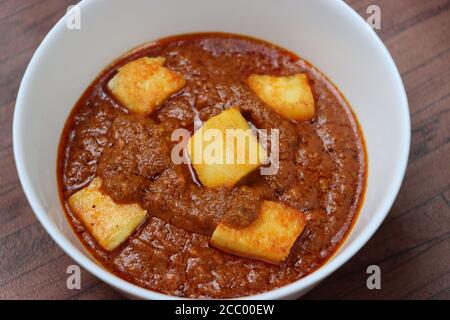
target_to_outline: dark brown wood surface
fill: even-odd
[[[349,4],[364,17],[368,16],[366,9],[371,3],[381,7],[381,30],[376,30],[393,56],[402,75],[409,99],[412,124],[412,143],[409,164],[403,185],[394,206],[380,229],[362,250],[346,264],[306,296],[311,299],[361,299],[365,298],[398,299],[450,299],[450,8],[450,0],[349,0]],[[34,51],[45,35],[73,1],[67,0],[0,0],[0,299],[122,299],[122,295],[83,270],[81,290],[68,290],[66,284],[66,268],[74,263],[54,242],[46,233],[34,216],[19,184],[13,157],[11,132],[15,99],[21,78]],[[373,264],[380,265],[382,290],[368,290],[366,286],[366,267]]]

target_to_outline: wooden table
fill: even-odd
[[[366,9],[371,4],[377,4],[381,9],[381,30],[377,31],[392,54],[402,75],[409,98],[412,123],[412,146],[407,173],[399,195],[390,213],[380,229],[364,248],[344,266],[306,296],[311,299],[328,298],[383,298],[450,299],[450,8],[450,0],[352,0],[348,3],[364,17],[368,16]],[[85,271],[82,271],[82,290],[69,290],[66,286],[66,268],[74,262],[55,243],[47,234],[33,215],[19,183],[13,157],[11,132],[15,100],[20,80],[34,51],[47,32],[62,15],[73,0],[1,0],[0,5],[0,235],[0,299],[33,299],[37,298],[60,299],[121,299],[121,295]],[[373,264],[379,265],[381,269],[382,290],[368,290],[366,286],[366,267]]]

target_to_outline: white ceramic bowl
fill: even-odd
[[[172,298],[171,297],[135,286],[113,275],[94,262],[84,249],[67,222],[58,197],[56,173],[57,148],[64,124],[77,99],[105,66],[130,49],[149,41],[175,34],[206,31],[221,31],[248,35],[267,40],[295,52],[312,63],[326,74],[338,87],[350,102],[359,120],[366,138],[369,163],[367,190],[361,214],[349,237],[338,253],[326,264],[315,272],[287,286],[251,297],[265,299],[297,297],[305,293],[351,258],[372,236],[387,214],[398,192],[406,167],[410,142],[410,123],[407,100],[401,79],[394,63],[386,48],[367,23],[344,2],[335,0],[224,0],[220,1],[202,0],[179,1],[173,0],[84,0],[79,5],[81,16],[81,30],[69,30],[66,26],[66,19],[62,18],[49,33],[35,53],[24,75],[17,98],[13,127],[14,152],[19,176],[26,195],[37,217],[47,231],[60,247],[84,268],[102,280],[130,296],[148,299]]]

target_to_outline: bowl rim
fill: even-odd
[[[24,138],[21,128],[21,120],[25,112],[25,96],[31,83],[29,79],[35,68],[37,63],[44,54],[47,47],[55,40],[54,36],[65,23],[63,16],[48,33],[33,55],[26,69],[20,85],[16,101],[13,119],[13,150],[18,176],[27,199],[36,217],[47,232],[62,250],[85,269],[98,278],[113,287],[127,294],[143,299],[187,299],[161,293],[140,287],[120,278],[102,267],[74,246],[52,221],[46,216],[46,211],[37,194],[31,187],[30,175],[24,164],[26,155],[22,142]],[[361,27],[366,29],[367,34],[376,45],[377,49],[381,51],[392,72],[401,101],[400,105],[404,127],[401,158],[399,162],[400,168],[393,180],[391,192],[382,206],[375,214],[370,223],[363,229],[361,234],[343,251],[336,255],[324,265],[308,275],[282,287],[258,294],[235,298],[239,299],[282,299],[294,295],[302,290],[311,288],[327,277],[339,268],[360,250],[374,234],[381,224],[391,208],[398,193],[405,174],[410,150],[411,128],[408,102],[406,92],[400,74],[390,53],[376,33],[356,11],[343,1],[332,1],[327,4],[334,10],[340,10],[351,16]],[[89,6],[95,0],[83,0],[77,5],[81,8]]]

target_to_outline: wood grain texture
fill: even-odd
[[[379,5],[382,12],[382,27],[377,32],[389,49],[397,64],[405,84],[410,105],[412,125],[412,143],[408,169],[399,195],[385,222],[367,245],[346,264],[307,295],[306,299],[450,299],[450,92],[450,0],[348,0],[349,4],[364,17],[367,17],[366,8],[373,3]],[[34,51],[45,35],[73,1],[65,0],[1,0],[0,5],[0,229],[0,299],[120,299],[124,297],[85,271],[82,271],[82,290],[68,290],[66,284],[66,267],[74,263],[54,242],[46,233],[34,216],[19,184],[13,157],[11,132],[15,99],[21,78]],[[368,290],[366,286],[366,267],[372,264],[380,265],[382,272],[382,290]]]

